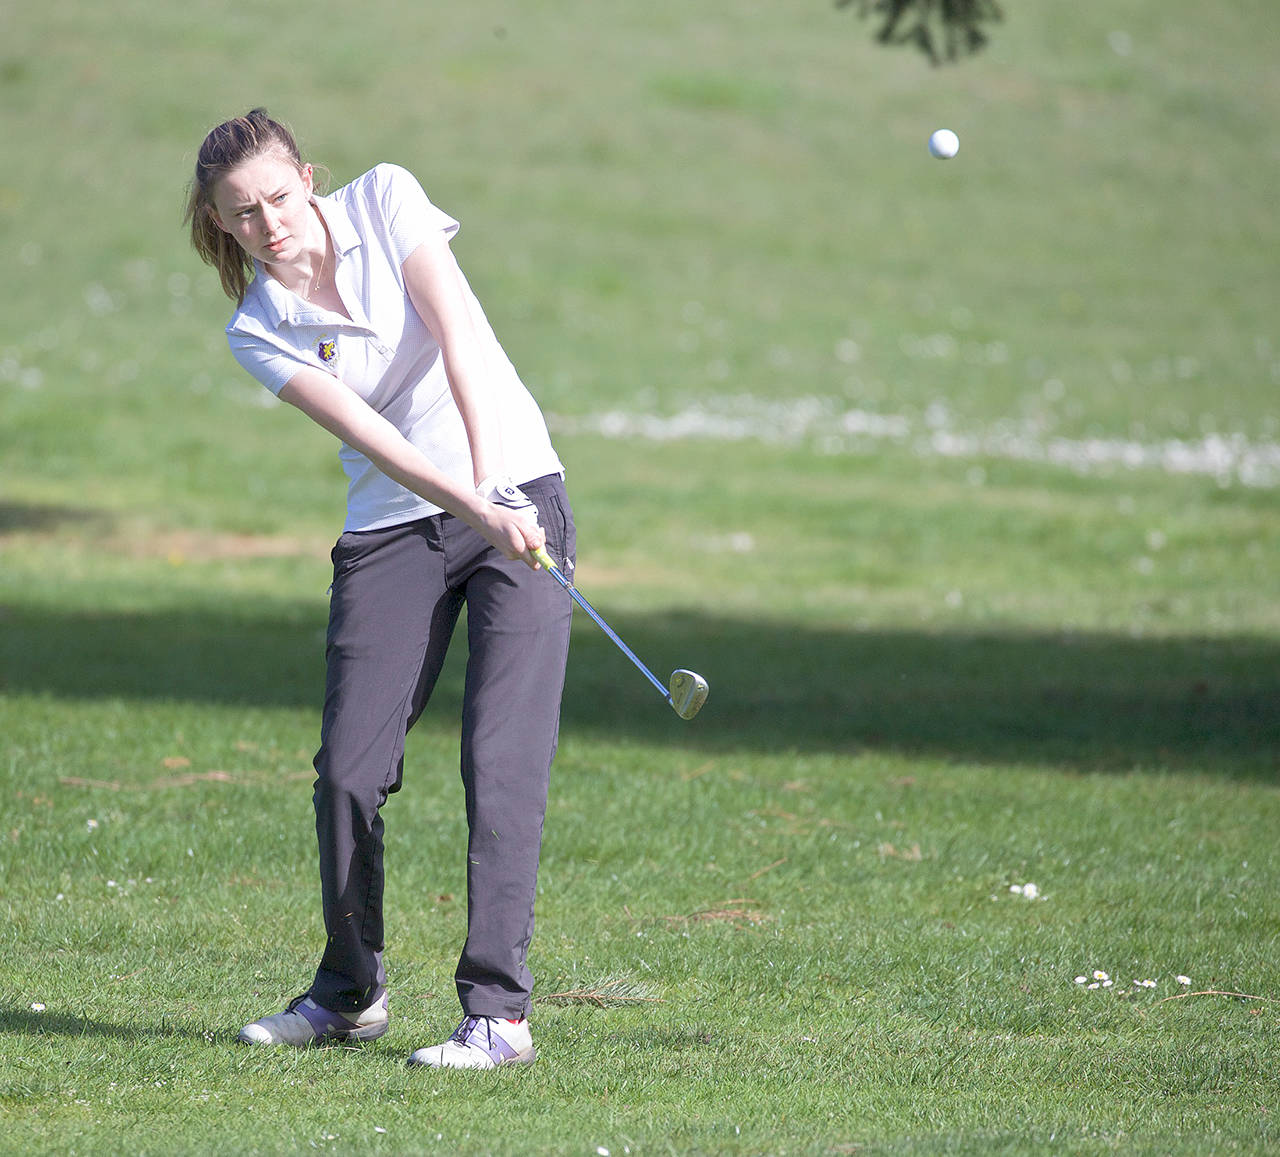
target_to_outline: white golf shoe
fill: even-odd
[[[408,1065],[443,1068],[488,1069],[507,1064],[532,1064],[536,1056],[527,1019],[514,1022],[507,1019],[467,1016],[444,1045],[420,1048],[408,1060]]]
[[[349,1016],[320,1007],[309,995],[304,994],[292,1000],[283,1012],[263,1018],[244,1026],[238,1035],[242,1043],[258,1045],[286,1045],[300,1048],[332,1041],[370,1041],[385,1035],[389,1026],[388,998],[386,994],[368,1008]]]

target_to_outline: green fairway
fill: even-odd
[[[9,809],[0,837],[0,1153],[779,1154],[1268,1153],[1280,1146],[1280,410],[1279,19],[1267,0],[1077,6],[1010,0],[985,53],[948,69],[872,43],[872,25],[827,0],[756,3],[316,3],[303,7],[49,0],[0,12],[0,257],[7,287],[0,331],[0,775]],[[593,624],[578,616],[539,880],[533,1068],[484,1074],[410,1072],[403,1060],[456,1026],[453,969],[465,930],[465,825],[457,762],[462,653],[409,741],[404,790],[387,804],[390,1034],[370,1045],[295,1053],[239,1047],[235,1032],[306,988],[322,943],[311,807],[331,544],[341,526],[343,483],[332,440],[239,371],[221,335],[230,306],[186,244],[180,211],[196,148],[209,126],[260,103],[289,123],[336,187],[382,160],[405,164],[463,228],[454,246],[511,357],[548,414],[576,507],[580,589],[658,675],[691,666],[712,684],[701,715],[683,723]],[[938,126],[959,133],[955,160],[931,160],[925,142]]]

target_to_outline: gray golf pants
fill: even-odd
[[[550,770],[557,741],[572,605],[560,585],[520,561],[507,560],[459,518],[439,515],[383,530],[343,534],[333,551],[334,575],[326,649],[327,682],[314,798],[327,944],[310,993],[320,1005],[342,1013],[365,1008],[383,992],[383,804],[402,784],[405,737],[432,693],[461,609],[467,607],[468,656],[461,730],[461,767],[469,832],[467,856],[468,932],[455,977],[462,1008],[467,1015],[518,1018],[527,1014],[533,981],[525,960],[533,929],[535,888]],[[521,486],[539,510],[549,554],[562,564],[576,552],[573,516],[560,476],[552,475]]]

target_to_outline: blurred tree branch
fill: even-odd
[[[854,8],[859,17],[873,16],[881,22],[875,38],[882,44],[913,44],[935,65],[977,53],[989,40],[981,25],[1003,19],[1003,12],[996,0],[835,0],[838,8]]]

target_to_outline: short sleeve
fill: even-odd
[[[457,221],[432,203],[416,178],[407,170],[394,164],[380,164],[372,172],[379,202],[393,253],[401,263],[429,237],[443,231],[450,240],[460,227]]]
[[[303,368],[312,364],[298,356],[297,352],[286,350],[274,345],[264,338],[237,332],[229,331],[227,336],[231,351],[237,362],[253,377],[274,394],[278,395],[287,383]]]

